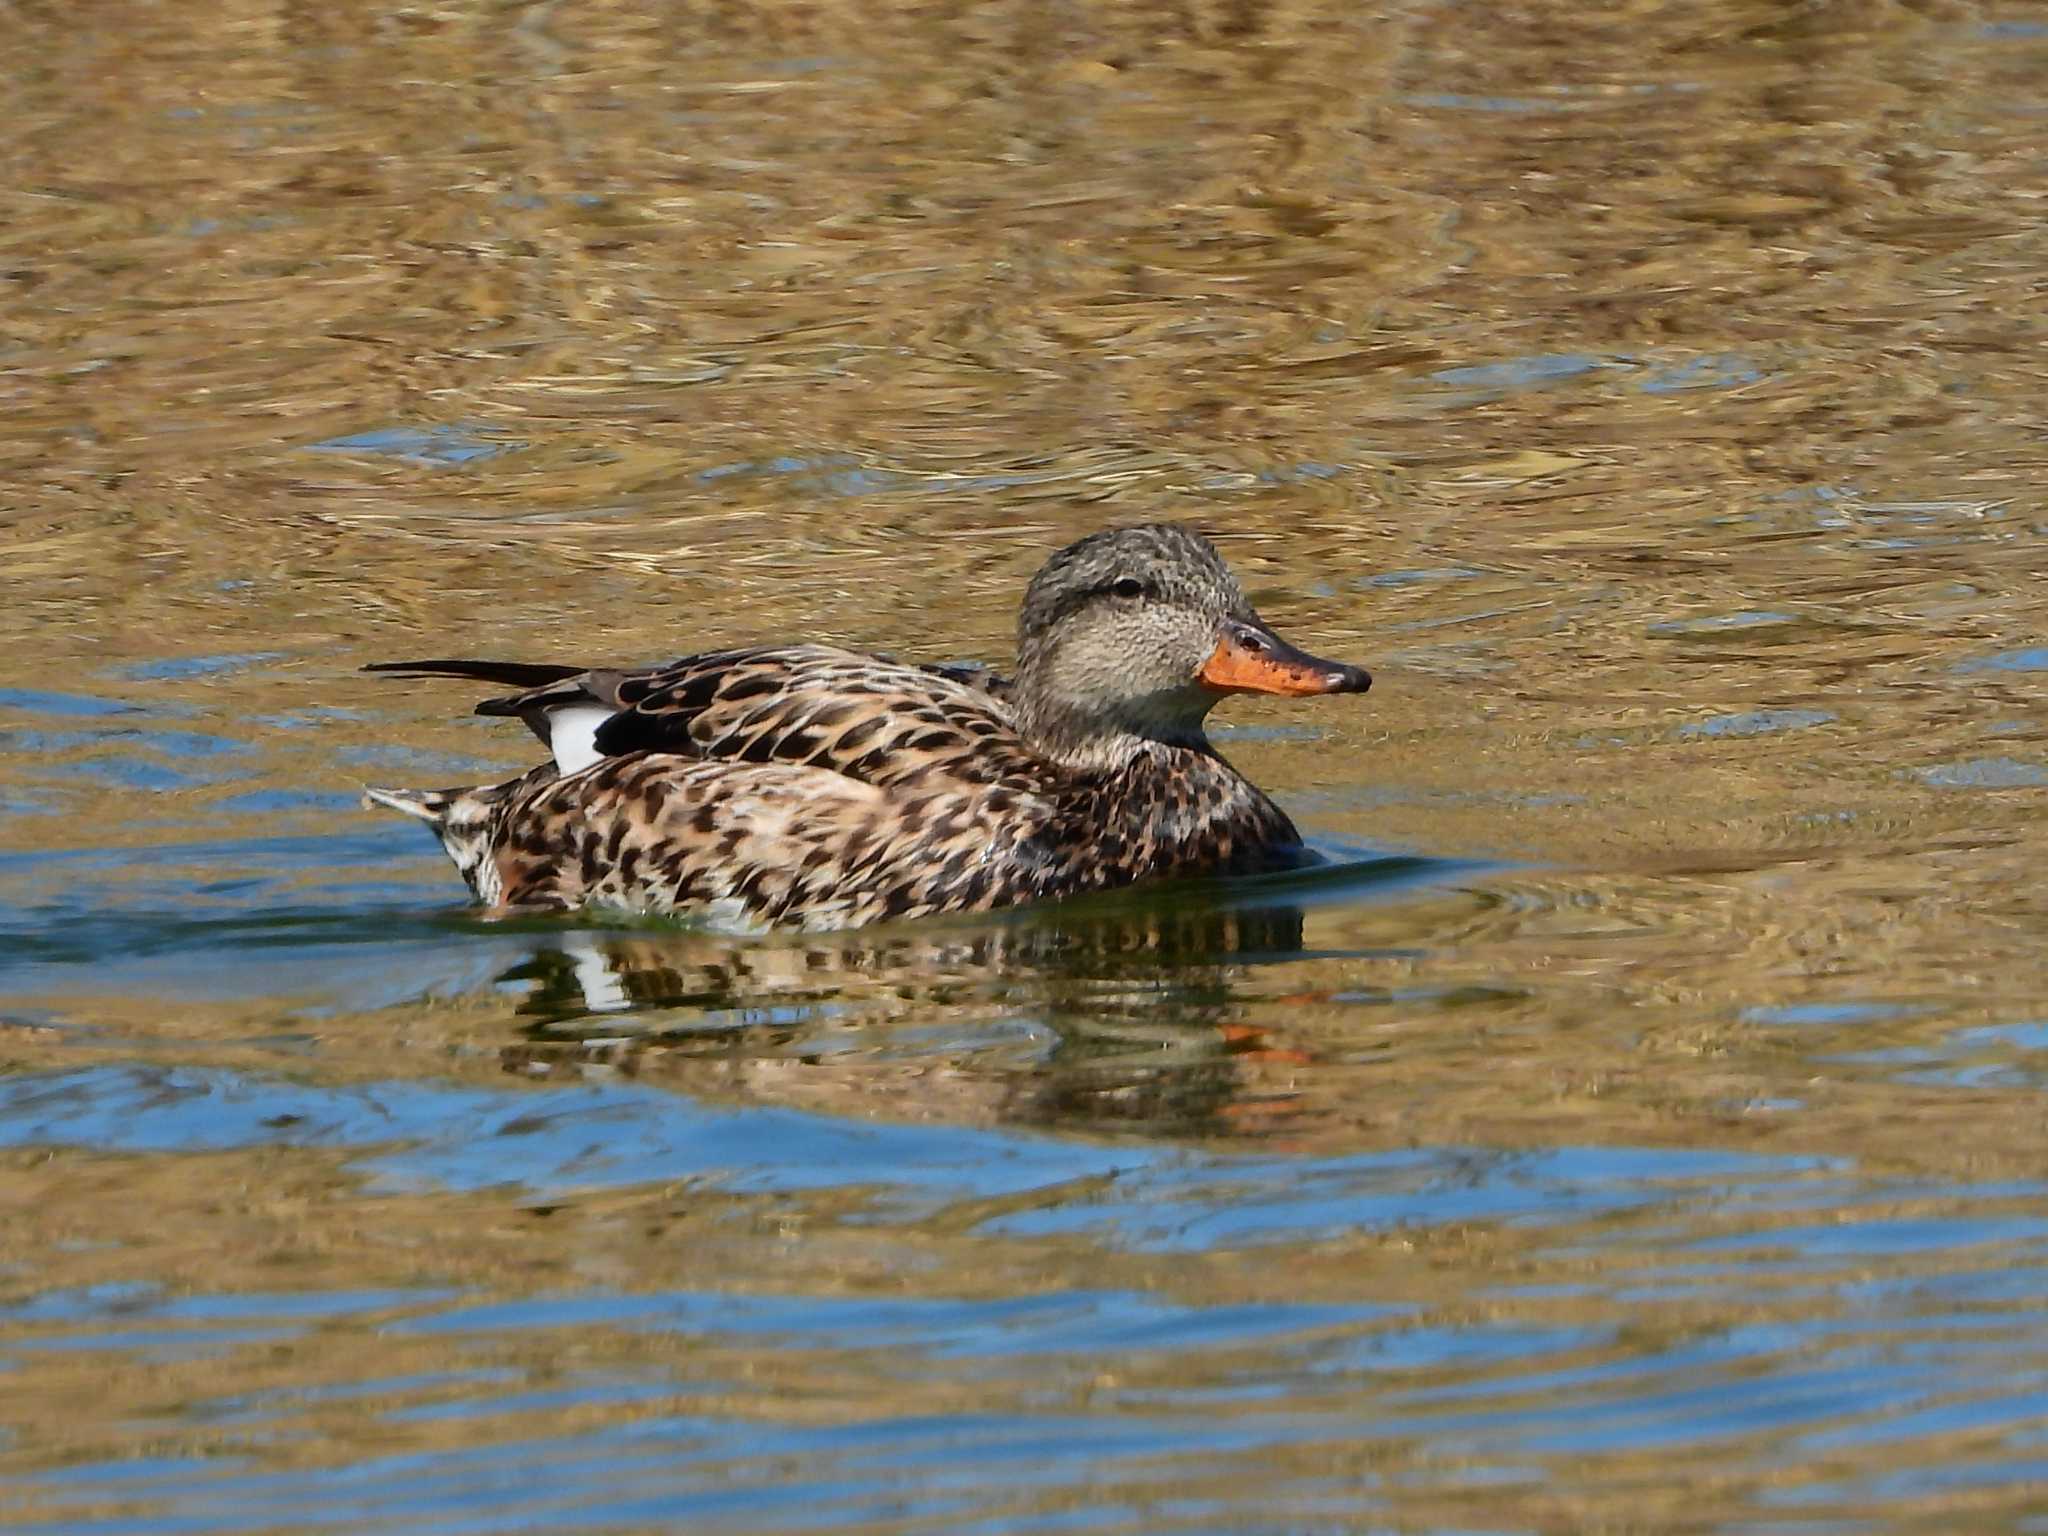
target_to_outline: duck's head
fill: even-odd
[[[1282,641],[1253,610],[1236,579],[1207,539],[1182,524],[1160,524],[1114,529],[1089,536],[1056,552],[1032,579],[1020,615],[1016,702],[1024,725],[1043,744],[1064,756],[1113,758],[1135,738],[1197,743],[1206,713],[1227,693],[1256,692],[1295,696],[1366,691],[1372,681],[1364,669],[1312,656]]]

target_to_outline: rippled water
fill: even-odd
[[[0,1523],[63,1532],[658,1530],[1103,1531],[2048,1530],[2048,456],[2048,239],[2041,216],[2048,26],[2018,3],[1037,6],[84,3],[7,8],[0,47],[0,1355]],[[841,936],[740,940],[658,926],[478,921],[419,829],[357,808],[362,781],[448,782],[522,765],[527,745],[450,686],[361,677],[361,662],[430,651],[615,661],[795,634],[931,657],[1004,657],[1017,590],[1047,548],[1107,522],[1171,515],[1208,526],[1285,632],[1378,674],[1369,698],[1228,708],[1222,741],[1331,856],[1321,871]]]

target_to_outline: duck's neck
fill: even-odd
[[[1216,696],[1196,686],[1139,696],[1121,695],[1107,699],[1063,693],[1051,687],[1028,655],[1020,668],[1012,704],[1022,734],[1045,756],[1076,772],[1115,772],[1164,750],[1219,760],[1202,727]]]
[[[1204,740],[1197,746],[1143,742],[1112,770],[1076,775],[1064,797],[1063,811],[1078,845],[1099,868],[1096,883],[1117,884],[1133,879],[1249,872],[1292,866],[1303,858],[1298,831],[1274,802],[1233,768]]]
[[[1086,852],[1079,889],[1160,876],[1243,872],[1289,866],[1302,857],[1299,834],[1286,814],[1217,752],[1196,723],[1173,737],[1121,728],[1095,718],[1048,727],[1041,721],[1030,722],[1026,732],[1036,748],[1066,772],[1060,813],[1073,846]]]
[[[1011,703],[1021,732],[1037,751],[1066,771],[1070,779],[1067,812],[1100,848],[1106,840],[1127,847],[1143,868],[1129,873],[1264,868],[1271,862],[1259,850],[1299,849],[1299,835],[1282,810],[1218,754],[1202,727],[1218,696],[1197,684],[1143,695],[1113,693],[1107,698],[1062,692],[1048,686],[1049,669],[1033,666],[1027,653]]]
[[[1019,710],[1022,734],[1044,757],[1078,774],[1118,773],[1159,759],[1163,755],[1185,754],[1222,762],[1197,719],[1191,721],[1161,723],[1120,720],[1093,713],[1043,707]]]

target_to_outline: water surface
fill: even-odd
[[[2000,1531],[2038,1528],[2048,1470],[2048,716],[2041,172],[2048,34],[2022,5],[1045,6],[155,6],[99,0],[10,11],[0,69],[0,531],[0,1514],[13,1529],[155,1536],[202,1531]],[[449,652],[610,662],[793,634],[935,658],[1005,658],[1016,593],[1048,548],[1108,522],[1166,516],[1213,530],[1266,614],[1303,644],[1374,668],[1370,697],[1223,710],[1222,747],[1285,802],[1331,861],[1321,872],[849,935],[737,939],[644,924],[478,921],[420,829],[358,808],[362,782],[452,783],[522,767],[528,744],[454,686],[362,677],[364,661]]]

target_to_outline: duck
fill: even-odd
[[[514,690],[475,705],[476,714],[520,719],[548,748],[548,760],[506,782],[442,790],[366,788],[365,802],[424,821],[490,916],[599,909],[700,920],[715,927],[829,929],[1038,903],[1163,879],[1265,872],[1317,862],[1286,813],[1221,756],[1204,729],[1212,708],[1235,693],[1299,697],[1366,692],[1369,672],[1296,649],[1260,617],[1211,541],[1186,524],[1167,522],[1100,530],[1054,552],[1029,582],[1019,611],[1015,670],[909,662],[814,642],[714,650],[639,669],[456,659],[373,663],[365,671],[476,681]]]

